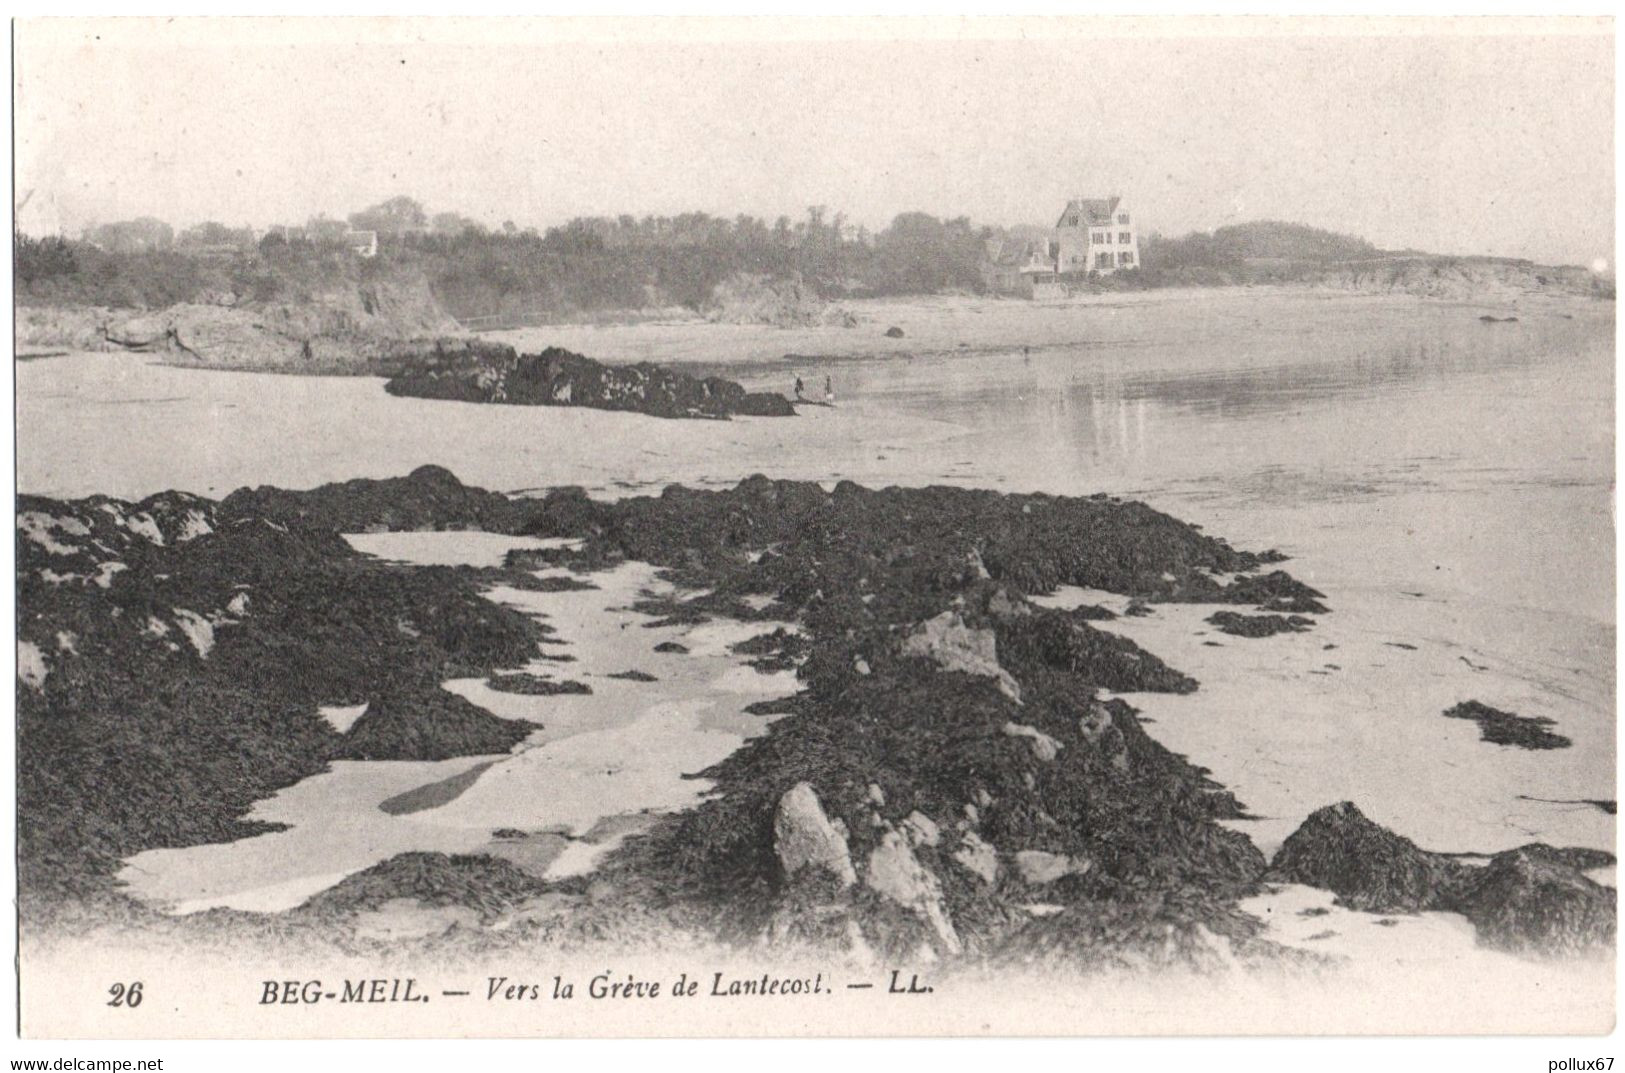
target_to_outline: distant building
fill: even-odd
[[[982,270],[985,284],[992,293],[1032,298],[1034,294],[1034,281],[1054,276],[1055,268],[1053,242],[1046,240],[993,240],[988,241],[987,257]]]
[[[1114,195],[1106,198],[1074,198],[1069,201],[1055,227],[1055,271],[1064,274],[1096,272],[1102,275],[1139,266],[1138,229],[1123,197]]]
[[[378,245],[377,232],[373,230],[353,230],[345,233],[343,241],[347,247],[359,256],[367,258],[375,257],[378,252]]]

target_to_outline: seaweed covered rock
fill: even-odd
[[[1281,571],[1259,576],[1246,575],[1266,562],[1142,504],[1100,496],[1066,497],[945,487],[869,489],[843,480],[830,492],[817,484],[752,476],[730,489],[713,491],[671,486],[657,496],[636,496],[607,505],[588,544],[612,545],[619,555],[672,568],[699,587],[716,586],[772,594],[798,608],[817,594],[828,600],[861,598],[867,586],[897,594],[897,621],[919,622],[944,612],[942,593],[967,594],[989,583],[982,573],[1013,596],[1049,592],[1065,584],[1160,601],[1257,603],[1264,599],[1314,602],[1318,594]],[[1215,574],[1243,574],[1226,585],[1215,580]],[[550,535],[571,536],[588,533],[555,531]]]
[[[1371,821],[1352,803],[1347,801],[1316,810],[1287,838],[1272,860],[1266,879],[1303,884],[1333,891],[1341,903],[1360,910],[1382,912],[1423,910],[1450,899],[1464,882],[1464,865],[1421,849],[1412,842]]]
[[[1256,937],[1263,926],[1210,893],[1193,891],[1133,902],[1110,900],[1079,900],[1056,913],[1029,921],[1004,943],[995,956],[998,963],[1013,967],[1094,971],[1125,970],[1139,972],[1174,969],[1205,974],[1223,973],[1236,967],[1241,955],[1259,952]]]
[[[1462,913],[1475,925],[1479,943],[1516,954],[1552,956],[1611,949],[1616,931],[1616,892],[1584,876],[1581,869],[1609,865],[1613,855],[1598,851],[1533,844],[1495,854],[1484,867],[1420,849],[1412,842],[1373,823],[1348,801],[1318,810],[1281,846],[1265,879],[1303,883],[1333,891],[1349,907],[1376,912],[1437,910]]]
[[[1266,562],[1136,502],[939,488],[880,489],[751,478],[721,492],[672,487],[660,494],[599,503],[574,490],[517,500],[462,485],[441,469],[389,480],[349,482],[298,493],[262,488],[207,502],[150,505],[162,545],[133,533],[147,525],[124,504],[122,534],[106,533],[121,570],[98,545],[114,514],[45,501],[26,505],[22,643],[31,646],[21,708],[27,883],[93,850],[100,867],[137,849],[238,836],[249,804],[341,757],[503,752],[534,728],[476,714],[437,683],[531,665],[548,627],[479,595],[496,571],[396,565],[356,553],[338,533],[370,528],[478,528],[572,539],[570,544],[513,557],[503,569],[645,561],[705,596],[647,606],[663,618],[795,622],[796,630],[758,640],[765,659],[794,659],[803,692],[751,710],[786,715],[701,776],[715,785],[704,801],[630,840],[609,865],[662,892],[663,910],[717,936],[758,939],[786,919],[853,949],[852,927],[873,951],[997,950],[1028,930],[1015,852],[1083,863],[1042,884],[1043,901],[1128,922],[1194,887],[1212,895],[1175,915],[1185,933],[1222,928],[1236,899],[1253,892],[1266,863],[1247,838],[1219,823],[1243,815],[1241,804],[1199,768],[1150,738],[1127,702],[1099,699],[1101,688],[1190,690],[1195,684],[1126,639],[1094,629],[1083,615],[1038,609],[1024,598],[1065,584],[1103,589],[1144,601],[1313,599],[1285,573],[1251,578]],[[341,736],[316,713],[319,706],[368,702],[369,711]],[[209,776],[176,780],[154,757]],[[144,681],[113,680],[111,669],[137,667]],[[203,622],[213,634],[206,652],[190,639]],[[81,665],[73,649],[116,657]]]
[[[311,492],[305,502],[333,506],[306,512],[279,493],[237,498],[230,506],[171,492],[133,503],[99,497],[69,502],[26,496],[19,502],[18,585],[22,687],[18,690],[19,860],[27,912],[50,912],[65,896],[106,897],[119,859],[141,850],[239,838],[266,828],[241,819],[255,801],[325,769],[330,760],[361,756],[424,759],[505,751],[535,728],[500,719],[439,688],[440,681],[526,663],[546,630],[532,618],[482,598],[478,581],[467,569],[392,565],[358,553],[330,525],[354,520],[332,488]],[[400,521],[417,520],[399,507],[422,483],[408,477],[367,507]],[[369,702],[369,711],[341,736],[320,713],[321,707]]]
[[[286,525],[301,525],[339,533],[364,533],[412,530],[456,530],[473,529],[506,533],[516,532],[542,505],[464,485],[444,467],[425,465],[400,478],[358,479],[297,492],[268,486],[237,489],[219,503],[222,516],[265,519]]]
[[[1231,611],[1218,611],[1205,620],[1225,634],[1255,639],[1269,637],[1281,633],[1303,632],[1314,626],[1314,620],[1299,615],[1259,614],[1250,615]]]
[[[714,377],[696,378],[645,362],[634,365],[607,365],[555,346],[536,354],[520,354],[508,348],[494,353],[439,355],[418,360],[385,383],[390,394],[457,401],[519,405],[575,406],[635,412],[667,418],[726,417],[732,414],[759,416],[793,416],[794,408],[783,396],[749,393],[736,382]]]
[[[1545,717],[1522,716],[1491,707],[1475,700],[1470,700],[1455,705],[1443,713],[1446,718],[1471,720],[1479,726],[1481,740],[1499,745],[1509,745],[1532,750],[1567,748],[1572,744],[1571,739],[1545,729],[1555,724],[1553,720]]]
[[[804,659],[810,648],[809,641],[798,632],[778,627],[769,633],[763,633],[733,645],[730,649],[733,653],[752,657],[748,662],[751,667],[763,673],[769,673],[793,669]]]
[[[1176,670],[1128,638],[1094,628],[1072,612],[1040,611],[998,624],[1000,646],[1010,664],[1020,671],[1034,665],[1088,677],[1098,687],[1118,692],[1142,692],[1189,693],[1197,689],[1197,681]]]
[[[505,753],[539,729],[535,724],[497,717],[459,696],[439,689],[432,684],[410,692],[396,691],[371,700],[365,713],[352,724],[334,753],[334,758],[357,760],[442,760],[462,756]]]
[[[593,693],[591,687],[579,681],[555,679],[525,672],[506,672],[493,675],[488,679],[489,688],[500,692],[531,696],[586,695]]]
[[[1496,855],[1474,884],[1462,910],[1475,926],[1481,943],[1516,953],[1555,955],[1613,949],[1617,924],[1617,891],[1593,881],[1556,856],[1529,851],[1525,848]]]
[[[543,884],[506,860],[482,855],[451,855],[435,852],[410,852],[397,855],[350,876],[306,901],[297,912],[317,916],[345,916],[379,909],[393,901],[408,899],[427,906],[462,906],[476,908],[488,917],[543,889]]]

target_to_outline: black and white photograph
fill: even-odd
[[[26,17],[12,22],[16,1029],[22,1041],[658,1037],[1607,1036],[1616,1019],[1615,52],[1612,17],[244,18]]]

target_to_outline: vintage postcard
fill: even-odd
[[[1574,19],[23,19],[13,24],[17,1029],[25,1039],[838,1035],[1601,1034],[1615,1024],[1614,24]]]

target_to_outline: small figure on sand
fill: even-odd
[[[824,389],[824,401],[828,404],[833,405],[835,398],[835,394],[833,390],[831,377],[826,374]]]
[[[794,395],[797,401],[804,401],[804,384],[802,379],[799,375],[795,378],[794,385]]]

